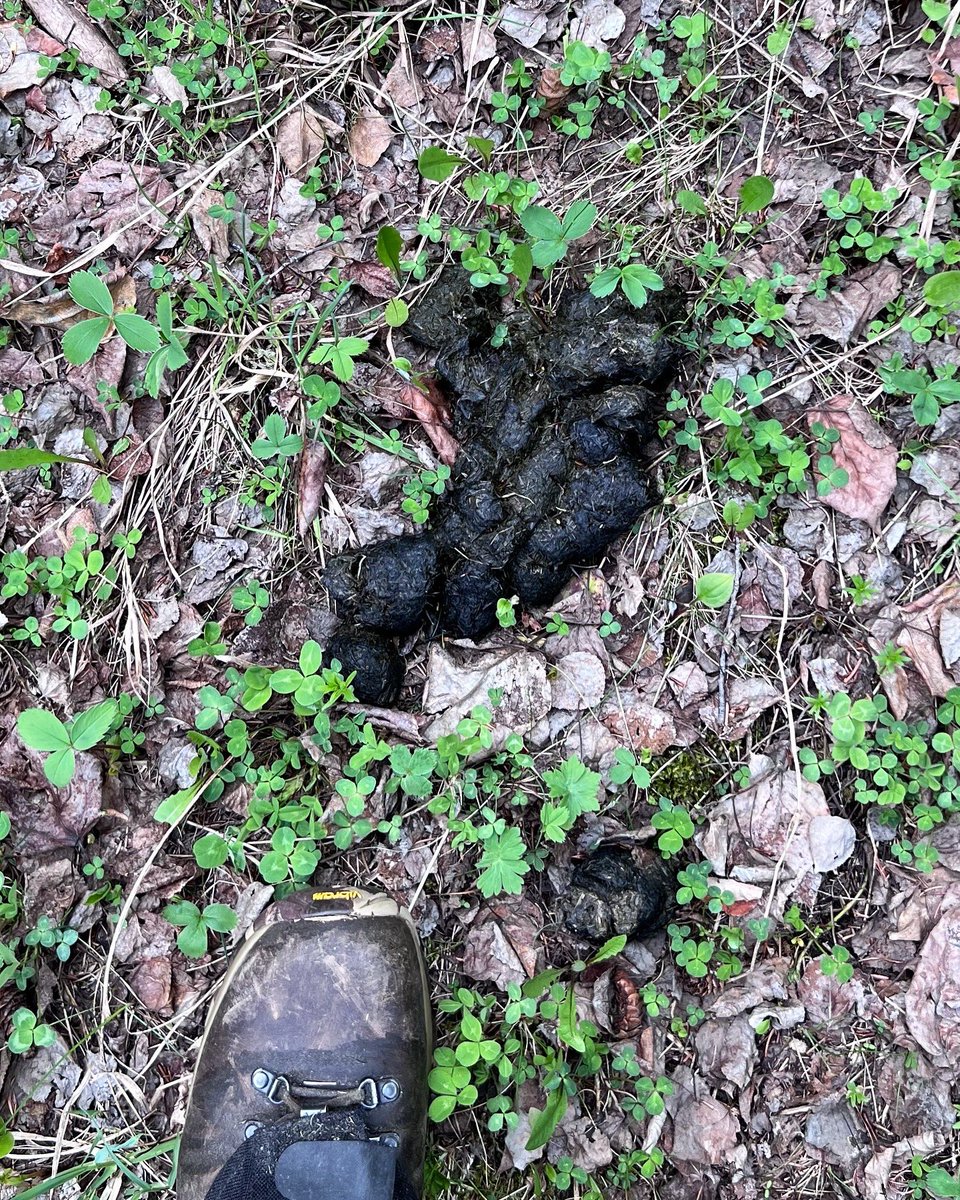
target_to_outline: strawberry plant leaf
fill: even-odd
[[[102,278],[85,269],[73,273],[68,282],[68,290],[75,302],[83,308],[102,316],[111,317],[114,311],[114,302],[108,287]]]
[[[63,353],[68,362],[76,366],[84,365],[93,357],[107,333],[111,323],[110,317],[100,316],[83,320],[70,327],[64,334],[62,344]]]

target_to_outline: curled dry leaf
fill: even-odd
[[[883,262],[851,275],[842,287],[822,300],[807,296],[788,302],[787,314],[797,329],[808,336],[819,336],[844,346],[861,333],[869,321],[901,293],[901,273],[893,264]]]
[[[571,90],[569,86],[562,82],[560,68],[548,67],[541,72],[537,87],[537,94],[546,101],[545,109],[548,113],[553,112],[560,108]]]
[[[16,300],[0,313],[5,320],[21,324],[28,328],[43,327],[65,330],[89,313],[78,305],[66,289],[37,299]],[[117,309],[135,306],[136,300],[135,286],[131,277],[124,275],[107,283]]]
[[[40,68],[41,55],[52,57],[60,53],[64,48],[62,44],[49,37],[36,27],[22,32],[14,23],[0,23],[0,100],[15,92],[30,89],[39,83],[43,77]]]
[[[822,406],[811,409],[807,415],[808,426],[819,423],[829,429],[836,429],[840,436],[831,451],[835,464],[846,471],[849,477],[845,486],[831,490],[823,499],[824,504],[852,518],[864,520],[875,530],[896,486],[897,447],[865,409],[849,395],[841,394],[833,397]]]
[[[941,650],[941,628],[943,619],[947,612],[960,610],[960,582],[952,578],[900,610],[902,628],[894,641],[907,652],[933,696],[944,696],[956,683],[947,669]]]
[[[301,104],[287,113],[280,122],[277,129],[277,148],[288,171],[297,178],[304,178],[307,172],[318,160],[326,144],[326,138],[320,118],[307,104]]]
[[[351,128],[348,137],[349,153],[360,166],[369,167],[376,165],[392,142],[394,136],[394,132],[388,122],[379,115],[369,113],[359,116]]]
[[[452,419],[445,398],[435,383],[429,379],[424,382],[423,390],[410,383],[403,386],[400,393],[399,402],[411,411],[419,420],[443,463],[452,467],[459,450],[459,444],[449,429]]]
[[[301,456],[299,470],[298,513],[297,511],[298,529],[301,538],[306,538],[311,525],[319,512],[329,461],[329,451],[323,443],[311,441],[305,445]]]
[[[45,30],[69,48],[77,50],[81,63],[98,68],[100,82],[109,86],[127,80],[127,72],[124,62],[111,43],[86,14],[85,6],[75,5],[66,0],[26,0],[26,4]]]

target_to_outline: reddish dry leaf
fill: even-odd
[[[70,48],[78,50],[81,63],[98,68],[101,82],[107,86],[127,80],[127,72],[123,61],[111,43],[86,14],[85,6],[71,4],[68,0],[26,0],[27,5],[43,28]]]
[[[954,908],[940,919],[923,944],[916,970],[906,995],[906,1017],[912,1035],[931,1057],[936,1066],[955,1070],[960,1062],[960,908]]]
[[[949,104],[958,105],[957,77],[960,72],[960,38],[954,37],[940,46],[936,52],[929,54],[931,69],[931,79],[941,90],[941,98]]]
[[[541,73],[537,88],[537,94],[546,101],[545,108],[546,113],[554,112],[562,106],[571,89],[568,85],[564,84],[561,79],[561,72],[559,68],[547,67]]]
[[[352,126],[348,138],[349,153],[360,166],[370,167],[377,164],[393,140],[394,132],[386,120],[379,115],[368,113],[359,117]]]
[[[451,416],[445,399],[436,384],[427,379],[424,384],[425,390],[421,390],[412,384],[405,384],[401,390],[399,402],[411,411],[421,423],[427,435],[433,444],[442,462],[448,466],[452,466],[459,450],[459,444],[450,432]]]
[[[142,960],[130,978],[130,986],[147,1011],[158,1013],[166,1010],[170,1007],[171,965],[169,958],[151,957]]]
[[[301,537],[305,539],[314,520],[319,513],[329,460],[329,453],[326,446],[319,442],[309,442],[305,446],[301,456],[299,468],[298,518],[298,530]]]
[[[522,984],[535,975],[542,965],[542,949],[540,941],[544,920],[541,910],[532,902],[518,898],[500,900],[486,906],[477,917],[466,935],[462,967],[465,973],[476,980],[493,982],[504,990],[509,982]]]
[[[1,23],[0,28],[0,100],[14,93],[34,88],[41,80],[40,55],[51,57],[63,51],[63,45],[46,36],[41,30],[35,28],[24,33],[15,23]]]
[[[135,430],[131,429],[128,434],[131,444],[125,451],[118,455],[114,456],[110,464],[110,478],[121,482],[132,476],[144,475],[150,471],[152,463],[152,459],[150,451]]]
[[[852,518],[864,520],[875,530],[896,486],[897,447],[865,409],[849,395],[841,394],[833,397],[821,407],[811,409],[807,415],[808,426],[819,423],[828,429],[836,429],[840,436],[830,451],[837,466],[846,470],[849,478],[845,486],[831,490],[823,499],[824,504]]]
[[[397,292],[397,280],[389,269],[377,263],[354,261],[342,268],[342,274],[352,282],[377,299],[386,300],[395,297]]]

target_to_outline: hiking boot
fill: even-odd
[[[177,1200],[416,1200],[421,1186],[427,1114],[431,1027],[426,976],[413,920],[388,897],[351,890],[298,892],[274,904],[263,913],[232,961],[206,1022],[181,1140],[177,1186]]]

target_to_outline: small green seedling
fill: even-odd
[[[47,779],[56,787],[65,787],[72,781],[76,768],[76,753],[90,750],[103,740],[113,725],[118,715],[117,701],[106,700],[79,714],[65,724],[51,712],[37,708],[25,710],[18,718],[17,727],[22,741],[30,748],[48,754],[42,766]]]
[[[113,296],[104,280],[88,271],[77,271],[69,278],[68,289],[73,300],[84,309],[97,315],[78,322],[67,330],[63,339],[64,357],[74,365],[83,365],[92,358],[113,327],[127,345],[135,351],[154,353],[160,349],[161,341],[157,329],[141,316],[131,311],[116,311]]]
[[[227,933],[236,927],[237,915],[227,904],[209,904],[201,911],[197,905],[187,901],[179,900],[167,905],[163,911],[164,917],[172,924],[182,928],[177,937],[177,946],[186,957],[200,958],[207,952],[208,932]]]

